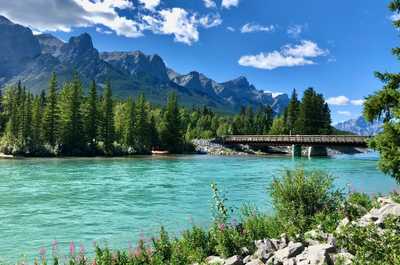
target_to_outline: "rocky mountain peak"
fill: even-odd
[[[51,34],[41,34],[36,36],[40,44],[42,53],[45,54],[50,54],[56,57],[60,56],[61,49],[65,43]]]
[[[0,15],[0,24],[5,24],[12,25],[13,24],[10,20],[5,17]]]
[[[94,48],[93,45],[91,36],[87,33],[84,33],[76,37],[71,37],[69,40],[68,45],[82,51],[90,50]]]

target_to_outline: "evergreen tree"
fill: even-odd
[[[84,121],[86,135],[89,143],[93,145],[97,142],[98,122],[98,111],[97,107],[98,103],[97,92],[96,82],[93,80],[90,85],[86,104],[86,108],[85,123]]]
[[[32,143],[34,146],[38,146],[42,144],[41,132],[42,126],[42,113],[43,109],[41,103],[41,98],[39,97],[35,97],[33,101],[32,112]]]
[[[72,82],[66,84],[61,92],[59,105],[60,113],[60,141],[62,144],[62,151],[67,154],[79,153],[82,152],[85,147],[85,139],[83,131],[83,127],[82,112],[81,106],[83,97],[83,91],[82,86],[77,73],[75,73]]]
[[[321,94],[317,94],[313,88],[308,88],[304,93],[301,104],[300,105],[298,119],[297,117],[295,128],[295,132],[299,134],[309,135],[318,134],[325,134],[330,133],[331,129],[330,123],[331,121],[329,108]]]
[[[270,130],[270,134],[273,135],[281,135],[286,134],[285,123],[284,117],[282,116],[283,117],[278,117],[274,119]]]
[[[163,120],[163,124],[161,132],[161,139],[162,143],[166,150],[174,153],[182,151],[183,139],[183,134],[182,130],[179,110],[176,93],[172,92],[169,96]]]
[[[140,94],[135,103],[135,115],[136,117],[134,126],[135,128],[135,145],[137,149],[140,153],[145,153],[151,151],[151,142],[150,127],[148,114],[149,112],[149,107],[147,103],[143,94]]]
[[[45,107],[43,121],[42,125],[43,125],[42,131],[43,133],[43,138],[45,142],[49,144],[53,147],[56,145],[58,132],[58,125],[59,111],[57,101],[58,96],[57,89],[57,78],[55,73],[53,73],[50,80],[49,85],[47,96],[45,100]]]
[[[400,73],[384,73],[376,72],[375,74],[377,78],[383,82],[383,88],[372,95],[368,96],[364,105],[364,115],[367,120],[371,122],[383,118],[384,122],[383,127],[383,131],[374,137],[369,145],[380,153],[379,167],[383,172],[392,176],[400,183],[400,80]],[[400,14],[400,1],[396,0],[390,3],[389,7],[391,11]],[[396,47],[392,51],[397,58],[400,58],[400,47]],[[400,29],[400,20],[394,21],[394,26],[396,29]]]
[[[294,132],[295,128],[296,121],[299,115],[300,103],[297,97],[297,93],[295,89],[294,89],[291,96],[289,103],[285,111],[285,125],[287,129],[288,133],[290,133]]]
[[[104,145],[104,150],[106,154],[111,154],[113,146],[114,138],[114,124],[113,103],[111,85],[109,81],[106,84],[103,94],[101,105],[102,118],[101,125],[101,137],[103,141]]]

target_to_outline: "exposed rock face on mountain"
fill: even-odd
[[[65,43],[57,38],[50,34],[43,34],[35,36],[38,40],[41,48],[41,52],[44,54],[49,54],[54,56],[57,57],[61,55],[61,48],[63,47]]]
[[[360,135],[368,136],[375,135],[381,131],[382,129],[382,121],[377,121],[373,123],[369,123],[363,118],[365,117],[360,116],[359,118],[350,120],[336,124],[334,127],[339,130],[351,132],[355,134]]]
[[[38,40],[34,37],[30,29],[19,25],[14,24],[6,18],[0,16],[0,83],[15,75],[23,69],[25,63],[40,55],[41,51]]]
[[[116,68],[121,70],[128,75],[134,76],[137,78],[147,77],[156,82],[161,83],[169,82],[169,78],[168,76],[166,67],[161,57],[157,55],[146,55],[139,51],[133,52],[105,52],[101,54],[101,59],[107,62]]]
[[[56,72],[60,86],[67,80],[71,78],[74,71],[79,74],[85,86],[92,80],[96,80],[101,88],[108,79],[112,82],[114,94],[121,97],[134,96],[143,92],[147,98],[155,104],[164,104],[168,94],[172,91],[176,91],[182,104],[187,106],[204,105],[223,112],[237,112],[241,106],[252,106],[256,108],[270,104],[278,114],[287,105],[289,100],[286,94],[274,98],[271,93],[267,93],[256,89],[244,76],[224,83],[219,83],[195,71],[182,75],[167,67],[161,57],[157,55],[146,55],[139,51],[129,52],[109,52],[99,53],[93,45],[91,36],[86,33],[73,37],[66,43],[49,34],[33,35],[30,29],[13,23],[4,17],[0,16],[0,74],[0,87],[20,82],[35,93],[47,88],[48,82],[52,72]]]

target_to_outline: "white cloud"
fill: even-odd
[[[319,48],[317,44],[310,41],[302,41],[301,44],[293,46],[294,45],[286,45],[282,47],[280,51],[275,51],[267,53],[260,53],[256,55],[246,55],[241,57],[238,62],[240,65],[253,67],[261,69],[272,70],[281,67],[292,67],[296,66],[311,65],[316,63],[308,58],[313,58],[326,55],[329,52],[323,50]]]
[[[331,105],[341,106],[348,105],[350,103],[350,99],[345,96],[339,96],[335,97],[332,97],[326,100],[327,103]]]
[[[351,100],[347,97],[342,95],[343,96],[332,97],[326,100],[327,103],[331,105],[339,106],[343,106],[351,104],[352,105],[357,106],[361,106],[364,104],[365,100],[363,99],[359,99]]]
[[[35,32],[58,31],[70,32],[72,28],[81,27],[94,27],[97,32],[107,34],[114,33],[118,35],[133,38],[143,36],[145,31],[150,31],[157,34],[173,35],[175,41],[185,43],[189,45],[199,40],[199,28],[208,28],[215,27],[221,24],[222,20],[219,14],[209,14],[200,16],[195,12],[189,12],[182,8],[160,9],[161,0],[138,0],[145,7],[141,8],[136,8],[131,0],[14,0],[12,1],[0,1],[0,15],[4,15],[16,23],[28,26]],[[134,16],[125,17],[121,14],[121,10]]]
[[[308,25],[291,25],[293,26],[289,26],[287,30],[287,34],[291,37],[296,39],[299,38],[303,31],[307,26]]]
[[[269,32],[274,31],[275,27],[273,25],[265,26],[257,24],[252,23],[248,23],[244,25],[243,26],[241,29],[241,33],[261,32]]]
[[[96,27],[96,32],[104,34],[112,34],[113,32],[109,30],[104,30],[104,29],[100,27]]]
[[[143,4],[146,9],[153,10],[158,6],[160,5],[161,1],[159,0],[139,0],[140,3]]]
[[[230,26],[229,25],[226,29],[229,31],[234,32],[236,31],[235,28],[234,28]]]
[[[365,100],[363,99],[358,99],[356,100],[352,100],[350,101],[352,105],[358,106],[362,106],[364,104]]]
[[[340,115],[347,116],[351,116],[351,112],[349,111],[338,111],[336,112]]]
[[[394,13],[394,14],[390,16],[390,18],[392,21],[396,21],[400,20],[400,13]]]
[[[311,41],[306,40],[302,40],[300,45],[285,45],[282,51],[286,56],[303,57],[314,57],[323,56],[328,54],[328,51],[323,49],[319,48],[317,44]]]
[[[222,7],[225,8],[229,9],[231,7],[237,7],[239,4],[239,0],[222,0]]]
[[[147,28],[157,34],[168,34],[174,35],[175,41],[184,43],[190,45],[195,42],[199,40],[198,26],[201,25],[205,27],[209,27],[213,25],[210,19],[201,18],[199,19],[194,15],[189,14],[187,11],[181,8],[173,8],[171,9],[165,9],[158,12],[159,16],[157,17],[146,15],[148,16],[143,16],[143,19],[147,24],[146,30]]]
[[[203,0],[203,2],[205,6],[205,7],[210,8],[215,8],[217,7],[216,3],[212,0]]]
[[[74,27],[86,27],[98,25],[100,24],[115,32],[116,34],[128,37],[138,37],[142,35],[141,31],[140,24],[135,21],[119,15],[117,9],[129,10],[133,8],[132,2],[128,0],[94,0],[96,1],[86,0],[16,0],[12,1],[0,1],[0,14],[5,16],[17,23],[29,26],[36,31],[60,31],[69,32]]]
[[[198,20],[201,25],[206,28],[216,27],[217,26],[221,25],[223,21],[222,20],[220,16],[221,15],[215,14],[213,15],[207,15],[199,18]]]
[[[239,64],[243,66],[248,66],[257,68],[261,69],[272,70],[276,68],[283,67],[290,67],[297,66],[314,64],[314,62],[301,57],[285,56],[278,51],[274,51],[270,53],[261,53],[257,55],[250,55],[242,56],[239,60]]]

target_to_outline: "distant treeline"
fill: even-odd
[[[111,84],[107,82],[100,96],[96,84],[93,80],[85,93],[78,74],[74,74],[72,79],[59,88],[56,75],[53,73],[47,90],[42,91],[41,95],[34,95],[19,83],[6,88],[1,96],[0,113],[0,131],[1,135],[0,150],[5,153],[36,156],[43,155],[104,155],[147,154],[154,150],[166,150],[172,153],[192,152],[190,141],[196,138],[211,138],[232,134],[328,134],[332,132],[329,108],[322,96],[310,88],[306,90],[301,103],[297,98],[295,90],[288,106],[282,116],[276,116],[269,106],[254,111],[252,107],[243,107],[237,115],[225,115],[216,113],[207,107],[187,109],[179,107],[176,94],[172,91],[165,107],[152,106],[141,94],[135,99],[129,98],[124,100],[113,98]]]

